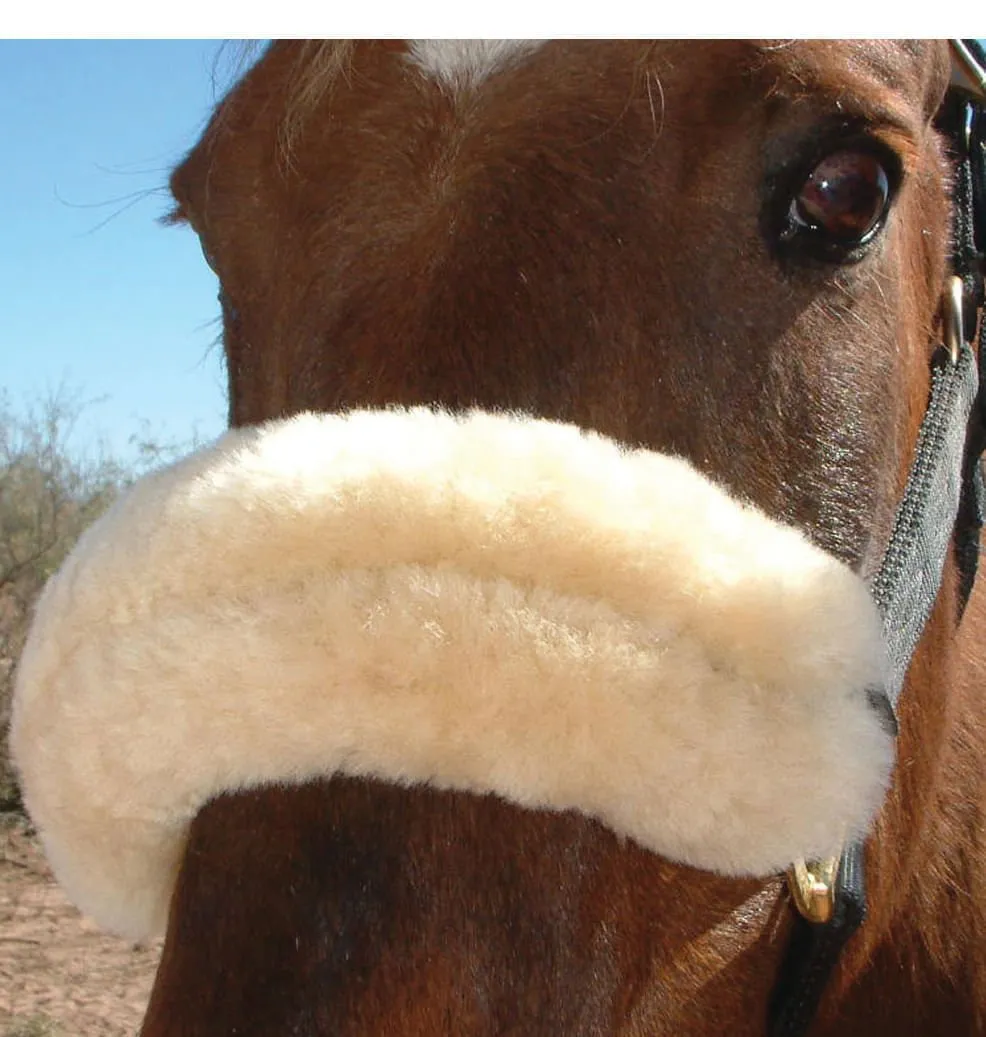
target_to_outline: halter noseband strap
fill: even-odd
[[[979,387],[986,386],[986,319],[980,323],[978,365],[969,345],[984,305],[984,255],[986,244],[986,55],[975,41],[952,41],[955,75],[939,121],[956,158],[955,219],[952,271],[944,305],[945,348],[937,350],[932,361],[932,387],[913,462],[888,547],[870,589],[881,614],[888,651],[887,704],[894,711],[914,652],[938,595],[949,548],[953,541],[959,576],[960,609],[964,609],[975,579],[986,500],[981,461],[986,444],[986,397]],[[768,1037],[799,1037],[808,1031],[843,946],[865,919],[864,849],[861,843],[848,844],[838,860],[796,863],[788,878],[798,915],[769,1009]]]

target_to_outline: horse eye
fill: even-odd
[[[873,238],[881,226],[889,207],[891,192],[891,178],[879,157],[869,150],[846,149],[831,152],[817,164],[792,198],[780,236],[782,241],[789,241],[802,234],[811,235],[816,244],[831,251],[842,251],[863,245]]]
[[[221,309],[224,320],[227,324],[232,324],[237,322],[239,317],[238,309],[231,303],[222,285],[221,285],[217,296]]]

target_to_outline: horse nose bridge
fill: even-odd
[[[602,415],[612,411],[614,399],[635,400],[638,392],[647,394],[652,407],[660,404],[654,381],[685,352],[671,270],[666,259],[649,253],[646,238],[632,234],[608,213],[531,220],[527,209],[506,199],[488,207],[438,208],[391,232],[385,246],[371,251],[376,258],[357,257],[343,284],[311,307],[321,321],[288,372],[293,392],[303,389],[316,409],[342,405],[420,404],[518,409],[571,420],[595,407]]]
[[[585,1037],[643,1023],[655,1037],[704,1032],[704,1021],[689,1015],[696,991],[730,955],[764,958],[748,983],[735,984],[722,994],[755,1035],[760,1005],[772,979],[772,954],[758,954],[777,894],[776,883],[721,878],[671,864],[620,840],[582,815],[528,811],[493,797],[338,778],[330,782],[229,796],[205,808],[195,824],[172,913],[194,926],[195,936],[160,972],[142,1037],[167,1037],[185,1012],[201,1026],[204,1016],[245,1037],[288,1031],[291,1007],[316,997],[331,1011],[332,1033],[345,1037],[398,1033],[411,1037],[453,1032],[461,1037],[499,1037],[508,1034]],[[211,896],[231,873],[242,883],[234,903]],[[649,963],[646,984],[628,963]],[[203,918],[211,903],[222,904],[222,918]],[[185,911],[184,898],[197,905],[194,918]],[[181,933],[171,931],[168,944],[178,944]]]
[[[246,1037],[293,1031],[292,1006],[316,1002],[330,1006],[333,1033],[346,1037],[394,1033],[420,1037],[441,1033],[485,1037],[514,1032],[585,1036],[605,1032],[627,996],[622,958],[633,950],[627,934],[641,936],[642,917],[605,903],[614,860],[625,852],[611,834],[581,816],[526,811],[492,797],[347,779],[224,796],[205,807],[195,820],[173,901],[168,944],[183,951],[165,957],[157,977],[142,1037],[169,1037],[187,1022],[191,1032],[234,1032]],[[238,895],[227,904],[225,882],[235,874]]]

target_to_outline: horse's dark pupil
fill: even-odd
[[[889,198],[889,184],[886,172],[876,157],[861,151],[841,151],[829,155],[818,164],[802,188],[796,200],[798,215],[805,224],[841,241],[849,242],[862,240],[875,227],[883,215]]]

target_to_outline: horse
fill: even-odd
[[[109,586],[146,553],[177,583],[203,572],[202,613],[174,627],[145,667],[163,674],[173,656],[205,642],[213,601],[225,593],[218,559],[234,552],[253,582],[227,594],[249,612],[269,569],[282,570],[292,612],[250,621],[236,651],[226,651],[186,700],[161,676],[180,735],[146,724],[123,752],[137,761],[168,738],[222,767],[226,783],[201,803],[176,792],[188,823],[168,853],[172,879],[155,911],[167,934],[142,1037],[216,1034],[708,1037],[719,1034],[946,1035],[986,1033],[986,713],[986,597],[974,578],[976,453],[966,445],[961,499],[935,524],[947,545],[895,711],[873,689],[887,663],[872,654],[871,590],[895,536],[938,367],[969,351],[980,316],[981,253],[956,277],[961,172],[951,123],[976,124],[945,41],[383,41],[275,41],[221,102],[198,143],[173,174],[174,222],[191,224],[220,283],[225,352],[236,463],[261,472],[259,428],[277,427],[265,458],[312,475],[323,508],[345,508],[312,537],[272,541],[284,500],[244,496],[235,470],[191,461],[195,522],[213,522],[199,494],[222,490],[211,539],[186,548],[191,523],[162,540],[152,522],[174,502],[155,482],[140,510],[112,520],[134,538],[130,556],[100,577]],[[665,563],[676,611],[662,660],[698,622],[716,646],[708,672],[755,670],[741,715],[726,692],[676,733],[662,787],[650,782],[632,717],[611,740],[606,695],[643,665],[636,654],[618,682],[603,666],[599,628],[629,630],[642,614],[634,588],[609,590],[645,554],[657,528],[683,552]],[[566,620],[537,620],[537,645],[568,625],[565,644],[592,678],[585,718],[562,696],[502,734],[482,661],[505,675],[527,649],[482,642],[461,681],[473,697],[449,694],[424,723],[389,686],[444,681],[420,662],[419,639],[448,643],[478,596],[509,625],[541,608],[540,585],[514,557],[521,550],[556,583]],[[258,758],[279,738],[284,688],[301,679],[340,684],[330,723],[298,714],[316,753],[354,708],[345,688],[370,672],[365,737],[382,746],[365,765],[354,741],[323,774],[285,754],[284,771],[253,782],[227,763],[229,745]],[[867,921],[830,951],[815,948],[832,919],[792,904],[788,843],[836,801],[857,811],[844,841],[806,845],[809,901],[820,889],[812,861],[865,838],[865,852],[841,857],[843,887],[865,863]],[[320,670],[290,653],[275,663],[249,646],[281,629],[301,654],[323,648],[326,611],[308,597],[308,561],[354,530],[362,537],[346,587],[365,605]],[[392,635],[379,635],[376,563],[440,499],[460,526],[414,540],[440,584],[413,573],[415,631],[378,666]],[[343,435],[374,444],[373,466],[400,452],[399,502],[377,521],[375,484],[332,481],[364,461],[336,445]],[[105,681],[105,666],[88,646],[103,625],[144,623],[156,607],[139,587],[58,649]],[[15,753],[26,776],[48,720],[28,732],[29,694],[15,708]],[[789,577],[802,561],[834,595],[832,607],[805,603]],[[251,682],[270,691],[257,730],[245,731],[235,697]],[[652,502],[644,483],[681,479],[702,507]],[[466,557],[487,582],[440,613],[421,611],[460,585]],[[663,709],[674,724],[694,698],[685,677],[671,681]],[[805,691],[815,668],[845,674],[854,692]],[[91,594],[82,568],[73,568],[48,601]],[[197,701],[227,694],[221,726],[200,726]],[[783,657],[783,692],[766,694],[756,668]],[[715,595],[772,578],[735,613]],[[527,462],[516,442],[535,430],[551,463]],[[540,654],[518,708],[554,678]],[[599,508],[633,551],[594,537]],[[449,755],[417,762],[418,726]],[[135,842],[160,815],[150,808],[125,820]],[[768,531],[763,549],[731,537],[744,522]],[[512,477],[525,486],[522,519],[503,503]],[[448,437],[469,441],[471,452],[446,470]],[[772,726],[769,740],[744,742],[753,713]],[[124,681],[137,680],[136,641],[125,642]],[[70,873],[65,839],[52,835],[48,852]],[[346,650],[367,640],[369,656],[350,667]],[[46,748],[43,766],[61,773],[60,755]],[[576,620],[576,598],[602,610]],[[125,917],[111,891],[99,903]],[[600,570],[590,585],[581,552]],[[143,779],[152,798],[167,779]]]

